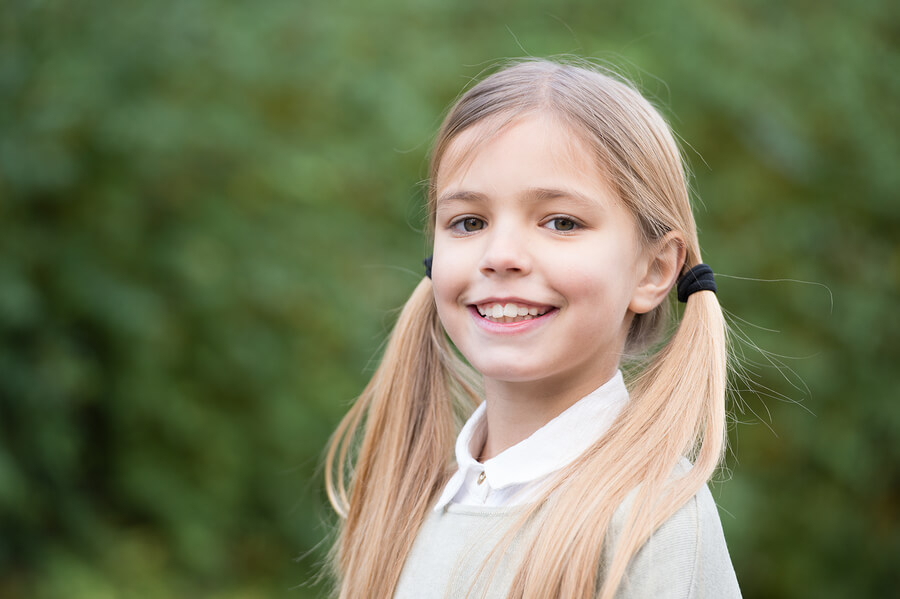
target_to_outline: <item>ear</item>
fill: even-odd
[[[671,231],[648,249],[645,258],[646,272],[638,283],[628,308],[637,315],[649,312],[658,306],[665,298],[677,280],[686,259],[685,241],[681,233],[676,231]]]

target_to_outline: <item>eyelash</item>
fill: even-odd
[[[467,215],[453,220],[448,226],[449,229],[454,230],[457,234],[468,235],[474,233],[484,228],[486,224],[484,220],[478,217]],[[459,227],[463,226],[469,220],[477,221],[482,224],[480,228],[472,231],[467,231]]]
[[[584,226],[579,220],[567,215],[555,215],[546,220],[542,225],[543,227],[548,228],[547,225],[557,221],[566,221],[572,224],[572,229],[567,230],[563,229],[549,228],[557,233],[570,234],[580,229]]]
[[[565,215],[550,216],[541,226],[562,234],[570,234],[580,229],[584,226],[580,221],[572,217]],[[483,229],[486,225],[485,221],[479,217],[471,216],[462,216],[452,221],[448,226],[448,228],[456,231],[457,233],[465,235],[472,234]],[[558,221],[566,221],[572,224],[572,229],[559,229],[546,226]],[[471,220],[480,222],[480,228],[471,231],[461,230],[460,227],[464,227],[466,222]]]

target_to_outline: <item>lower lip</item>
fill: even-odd
[[[542,315],[530,319],[512,323],[497,323],[482,317],[474,306],[469,306],[468,309],[476,324],[482,329],[492,333],[507,334],[515,334],[525,332],[538,327],[552,319],[559,312],[559,308],[554,308]]]

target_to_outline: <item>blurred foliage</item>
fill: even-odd
[[[738,378],[728,483],[716,487],[732,556],[746,597],[881,597],[895,592],[900,544],[900,408],[897,401],[900,324],[900,137],[900,10],[894,2],[706,1],[459,2],[226,2],[81,2],[6,0],[0,13],[0,597],[323,597],[326,585],[315,583],[333,518],[321,490],[320,454],[335,423],[365,381],[393,315],[421,274],[421,185],[428,146],[443,111],[465,86],[501,57],[569,53],[596,57],[623,67],[673,120],[693,169],[705,257],[721,273],[720,296],[734,323],[736,349],[756,381],[751,392]]]

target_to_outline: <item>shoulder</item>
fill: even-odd
[[[616,595],[617,599],[634,599],[646,597],[681,599],[715,598],[728,599],[740,597],[740,592],[725,540],[716,504],[708,488],[705,484],[690,500],[658,528],[633,558]],[[611,525],[610,534],[613,545],[621,532],[633,498],[633,493],[617,510]],[[676,470],[675,475],[690,468],[690,464],[685,460]]]
[[[441,599],[467,596],[470,588],[481,589],[485,582],[479,578],[483,564],[487,563],[493,549],[519,516],[521,508],[467,506],[452,504],[440,510],[432,510],[426,517],[406,558],[393,598],[398,599]],[[503,597],[507,594],[501,590],[508,587],[516,570],[514,566],[519,554],[514,543],[512,552],[501,558],[496,577],[489,582],[487,597]],[[481,596],[475,591],[471,596]]]

